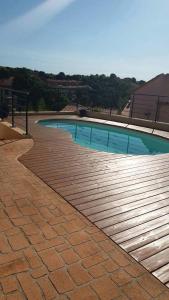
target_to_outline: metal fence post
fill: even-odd
[[[12,108],[11,106],[12,114],[12,127],[15,127],[15,123],[14,110],[14,96],[12,91],[11,98],[11,104]]]
[[[93,128],[91,126],[90,137],[90,145],[92,141],[92,130]]]
[[[133,96],[131,106],[130,117],[133,118],[133,114],[134,104],[135,98],[133,94]]]
[[[26,97],[26,107],[25,120],[25,130],[26,128],[25,132],[26,130],[26,135],[28,135],[28,130],[29,132],[28,125],[28,110],[29,106],[28,99],[28,94]]]
[[[157,100],[156,109],[155,118],[155,122],[157,122],[158,114],[159,105],[160,97],[158,95]]]
[[[3,92],[1,88],[0,89],[0,101],[2,104],[3,96]]]

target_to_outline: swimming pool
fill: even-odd
[[[79,144],[82,146],[100,151],[123,154],[140,155],[152,155],[165,153],[169,153],[169,141],[167,140],[153,135],[115,126],[98,124],[90,122],[77,121],[69,120],[59,120],[52,119],[48,120],[41,120],[37,123],[46,127],[57,128],[62,129],[69,132],[72,136],[74,142]]]

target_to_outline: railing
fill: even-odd
[[[28,121],[29,101],[29,93],[25,91],[16,90],[2,87],[0,87],[0,108],[4,104],[7,106],[8,110],[7,115],[9,112],[9,117],[11,117],[11,121],[12,127],[15,127],[17,115],[22,112],[23,115],[25,115],[25,122],[23,117],[22,119],[22,126],[25,131],[25,134],[28,135],[29,133]],[[3,109],[4,108],[1,108],[1,112]]]
[[[134,94],[130,102],[129,115],[132,118],[145,119],[157,122],[162,122],[169,123],[169,98],[168,96],[164,96],[153,94]]]
[[[135,94],[130,97],[131,98],[121,110],[111,107],[107,107],[107,108],[99,106],[100,107],[94,107],[90,105],[85,107],[87,111],[96,113],[95,114],[95,115],[100,114],[104,115],[105,114],[110,116],[110,117],[114,115],[120,115],[134,119],[134,118],[147,120],[155,122],[160,122],[169,123],[169,96],[164,96],[153,94]]]
[[[135,119],[143,119],[155,122],[160,122],[169,123],[169,97],[153,94],[134,94],[131,98],[126,104],[123,110],[120,111],[112,106],[110,107],[105,107],[89,105],[85,107],[81,105],[76,102],[69,103],[72,113],[74,111],[75,113],[82,107],[88,111],[94,112],[97,118],[97,114],[102,114],[109,115],[110,119],[114,115],[120,115]],[[9,110],[9,114],[11,118],[12,127],[15,127],[17,117],[17,125],[21,126],[25,130],[25,134],[28,135],[29,131],[28,120],[28,112],[31,107],[29,104],[29,93],[25,91],[22,91],[0,87],[0,103],[7,103]],[[21,112],[22,118],[19,120],[18,116]],[[73,106],[75,110],[72,110]],[[21,124],[18,123],[21,121]],[[24,119],[23,114],[25,117]]]

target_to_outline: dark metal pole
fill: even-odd
[[[5,98],[5,91],[6,90],[2,89],[2,100],[1,98],[2,102],[4,102]]]
[[[93,128],[91,126],[90,137],[90,145],[92,142],[92,130]]]
[[[129,148],[130,138],[128,134],[127,147],[127,155],[129,152]]]
[[[14,110],[14,96],[12,92],[11,99],[11,103],[12,109],[11,107],[12,111],[12,127],[15,127],[15,123]]]
[[[75,129],[75,141],[77,138],[77,124],[76,122]]]
[[[159,107],[160,97],[158,96],[157,100],[156,109],[155,118],[155,122],[157,122],[158,115],[158,111]]]
[[[108,149],[109,143],[110,132],[108,131],[107,146]]]
[[[76,113],[78,113],[79,104],[80,103],[76,102]]]
[[[26,98],[26,106],[25,119],[25,125],[26,131],[26,135],[28,135],[28,130],[29,132],[28,125],[28,109],[29,105],[28,100],[28,95]]]
[[[131,105],[131,110],[130,117],[133,118],[133,114],[134,104],[135,98],[133,94],[133,97]]]
[[[3,92],[1,88],[0,89],[0,102],[2,102],[3,98]]]

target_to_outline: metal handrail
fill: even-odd
[[[10,92],[11,107],[10,106],[8,103],[8,108],[11,108],[11,112],[12,122],[12,127],[15,127],[15,103],[13,102],[17,101],[16,97],[17,95],[21,95],[26,96],[24,103],[25,103],[25,134],[27,135],[29,134],[28,123],[28,116],[29,102],[29,98],[28,100],[29,93],[28,91],[24,91],[18,90],[7,88],[0,86],[1,98],[2,99],[3,97],[3,101],[5,97],[4,92],[8,91],[9,92]],[[23,103],[23,99],[19,99],[19,101]],[[14,98],[15,96],[15,100]]]

